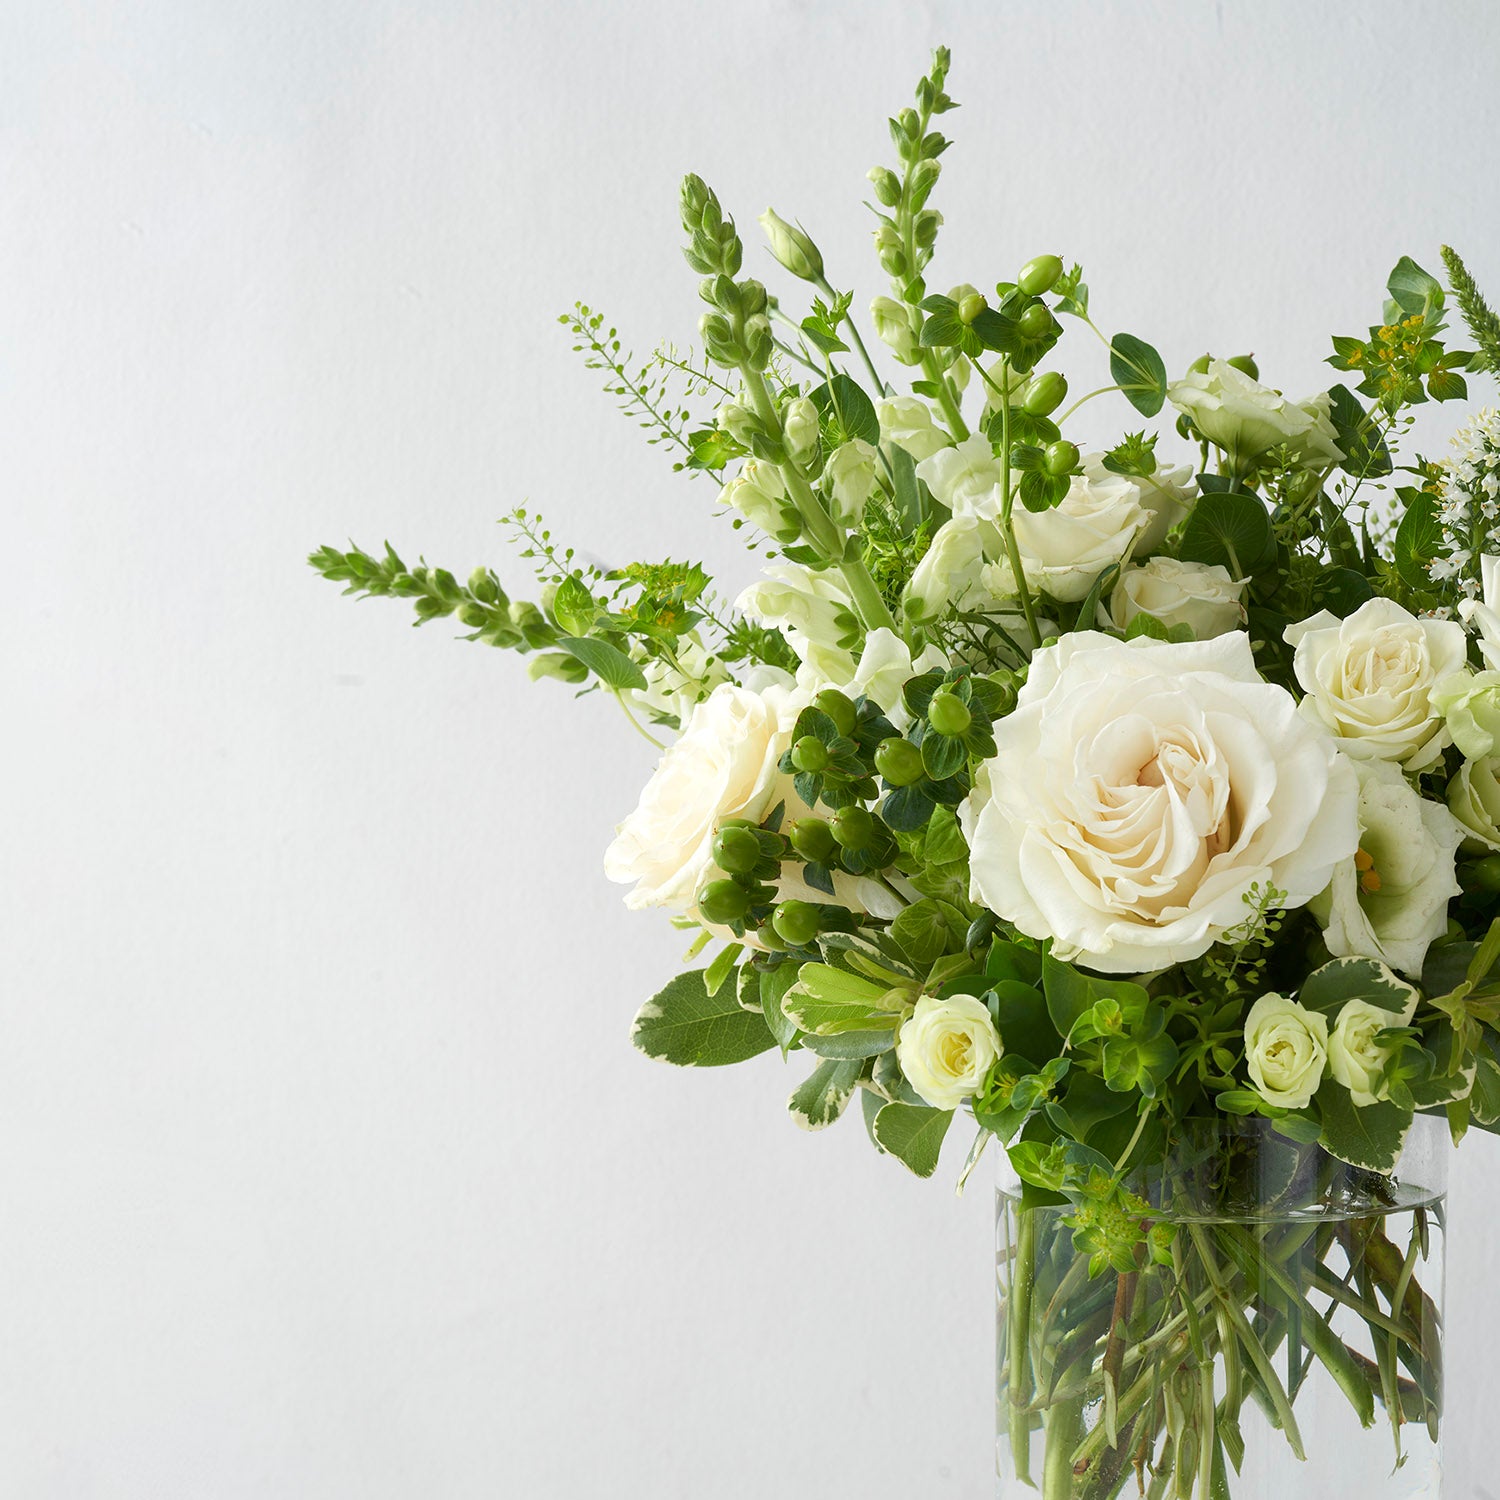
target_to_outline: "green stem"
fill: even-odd
[[[878,371],[866,347],[851,313],[846,312],[842,321],[848,328],[856,349],[862,360],[874,384],[877,396],[884,396],[888,394],[888,387]],[[838,295],[825,277],[819,277],[817,285],[831,299],[835,299]]]
[[[1052,1405],[1047,1422],[1041,1493],[1043,1500],[1071,1500],[1074,1493],[1074,1472],[1073,1453],[1083,1433],[1084,1403],[1080,1397]]]
[[[1014,499],[1011,467],[1012,445],[1009,393],[1009,370],[1003,376],[1002,401],[1002,500],[1001,531],[1015,586],[1021,599],[1023,613],[1034,648],[1041,647],[1042,637],[1036,620],[1028,584],[1025,577],[1012,520],[1012,512]]]
[[[1017,1251],[1012,1270],[1006,1323],[1009,1372],[1008,1389],[1008,1422],[1012,1460],[1017,1479],[1030,1485],[1030,1445],[1031,1417],[1028,1407],[1030,1396],[1028,1388],[1033,1287],[1036,1273],[1038,1216],[1036,1211],[1018,1207],[1016,1211],[1017,1227]]]

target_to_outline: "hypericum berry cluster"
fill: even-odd
[[[1444,466],[1437,519],[1442,531],[1446,555],[1434,558],[1428,568],[1435,582],[1451,583],[1464,598],[1477,598],[1481,589],[1480,559],[1486,551],[1500,515],[1500,410],[1488,407],[1453,437],[1453,455]]]

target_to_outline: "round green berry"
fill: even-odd
[[[816,773],[823,771],[828,766],[830,758],[827,747],[816,736],[806,735],[795,742],[791,751],[793,765],[799,772]]]
[[[1031,296],[1040,296],[1050,291],[1063,274],[1063,263],[1057,255],[1041,255],[1030,260],[1022,267],[1017,279],[1017,286],[1024,293]]]
[[[753,830],[743,825],[725,825],[715,834],[712,851],[715,864],[726,873],[732,875],[747,875],[754,871],[761,858],[760,844]]]
[[[813,701],[813,706],[832,720],[839,734],[845,737],[852,737],[857,721],[857,712],[853,701],[845,694],[837,689],[831,688],[818,692]]]
[[[1258,366],[1252,354],[1232,356],[1227,362],[1232,367],[1238,370],[1252,380],[1259,380]]]
[[[838,847],[828,822],[818,817],[806,817],[795,821],[789,826],[788,835],[793,850],[808,863],[826,863],[833,857]]]
[[[1044,465],[1048,474],[1056,478],[1071,473],[1077,466],[1079,459],[1079,450],[1074,444],[1066,440],[1060,440],[1049,445],[1044,452]]]
[[[748,913],[750,906],[750,895],[744,886],[731,879],[719,879],[707,883],[699,889],[697,900],[698,910],[703,919],[714,924],[727,925],[743,919]]]
[[[1039,301],[1028,306],[1021,314],[1018,320],[1018,325],[1022,334],[1029,339],[1039,340],[1048,337],[1058,326],[1050,311]]]
[[[957,695],[947,691],[940,691],[933,696],[928,709],[928,721],[934,731],[945,736],[954,737],[963,735],[971,726],[972,718],[970,710]]]
[[[811,943],[822,929],[822,914],[819,908],[813,904],[797,900],[791,900],[780,903],[772,917],[772,926],[777,935],[791,947],[803,947]]]
[[[875,834],[874,820],[870,811],[856,804],[840,809],[829,822],[834,837],[840,846],[851,851],[858,851],[866,848],[873,842]]]
[[[1067,380],[1060,372],[1050,371],[1036,377],[1025,396],[1023,406],[1028,414],[1039,417],[1048,416],[1059,407],[1066,398],[1068,390]]]
[[[921,753],[917,746],[902,737],[892,737],[884,740],[877,746],[874,756],[875,769],[891,786],[902,787],[918,782],[925,774]]]

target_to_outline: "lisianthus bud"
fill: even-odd
[[[789,454],[799,462],[804,463],[817,452],[819,441],[819,413],[812,401],[805,397],[799,397],[788,404],[784,414],[785,437]]]
[[[769,207],[760,217],[759,221],[767,235],[773,255],[785,269],[803,280],[818,281],[824,272],[822,258],[817,248],[805,232],[782,219]]]
[[[909,311],[905,305],[891,298],[882,296],[874,298],[870,305],[870,312],[876,333],[902,363],[915,364],[920,358],[920,352],[912,329]]]

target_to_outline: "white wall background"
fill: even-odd
[[[494,518],[525,497],[600,556],[698,555],[742,578],[746,565],[709,502],[612,412],[553,320],[577,296],[597,303],[641,347],[692,331],[696,288],[677,251],[676,179],[693,168],[715,183],[749,230],[766,201],[807,220],[839,281],[885,290],[869,249],[864,178],[935,42],[954,45],[955,147],[937,201],[950,217],[937,280],[992,282],[1041,249],[1082,258],[1104,321],[1154,338],[1175,370],[1203,349],[1257,351],[1266,376],[1299,392],[1325,385],[1325,335],[1371,322],[1389,265],[1452,239],[1500,291],[1500,21],[1487,3],[1051,3],[429,4],[350,0],[114,4],[11,1],[0,15],[0,664],[5,802],[0,882],[0,1494],[31,1500],[688,1497],[988,1495],[990,1424],[989,1196],[918,1184],[869,1150],[858,1120],[808,1139],[781,1114],[790,1076],[773,1057],[726,1075],[678,1075],[638,1058],[625,1039],[636,1004],[675,970],[681,939],[653,919],[629,917],[597,871],[602,844],[650,769],[650,752],[599,704],[527,682],[516,659],[411,630],[401,607],[347,603],[301,565],[313,543],[385,538],[462,572],[484,560],[523,580]],[[1486,1139],[1464,1153],[1453,1204],[1452,1495],[1500,1493],[1490,1454],[1497,1152]],[[1099,410],[1097,440],[1119,434],[1123,413]]]

